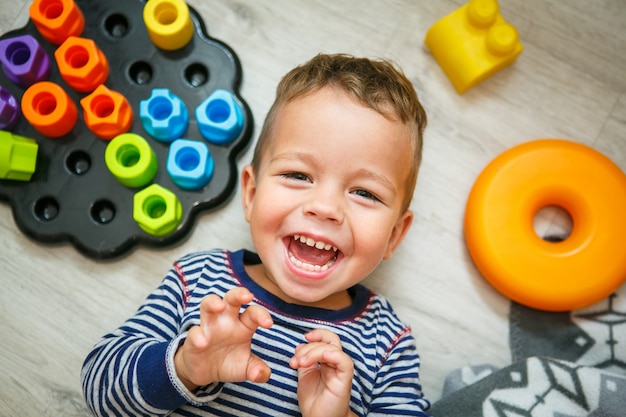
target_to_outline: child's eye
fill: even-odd
[[[290,179],[301,181],[305,181],[310,182],[310,180],[308,176],[307,175],[300,172],[288,172],[280,175],[285,178]]]
[[[360,189],[353,191],[354,194],[359,196],[360,197],[371,200],[377,202],[381,202],[381,201],[377,196],[366,190]]]

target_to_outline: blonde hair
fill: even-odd
[[[319,54],[307,62],[289,71],[282,79],[277,87],[275,100],[267,115],[254,152],[252,163],[253,171],[258,172],[262,157],[269,142],[277,115],[283,105],[295,99],[316,91],[327,86],[339,87],[357,102],[376,111],[388,119],[399,121],[408,126],[411,136],[411,143],[413,150],[413,161],[410,171],[407,175],[405,198],[403,204],[403,212],[410,206],[422,157],[423,133],[427,123],[427,116],[411,83],[401,70],[388,60],[376,60],[365,58],[358,58],[345,54]]]

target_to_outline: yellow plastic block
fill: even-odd
[[[471,0],[471,1],[438,21],[427,31],[424,42],[431,52],[459,94],[463,93],[507,66],[514,62],[523,49],[517,30],[502,17],[496,0]]]

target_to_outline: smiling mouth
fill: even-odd
[[[338,249],[330,244],[325,242],[315,240],[309,237],[301,235],[294,235],[289,243],[288,251],[291,262],[299,269],[310,272],[322,272],[327,270],[337,261]]]

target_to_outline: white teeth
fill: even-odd
[[[295,234],[293,237],[294,240],[299,241],[302,243],[306,244],[308,246],[318,248],[316,249],[332,250],[336,253],[338,249],[330,244],[319,241],[315,241],[315,240],[309,237],[304,236]]]
[[[316,265],[305,262],[298,259],[291,253],[289,256],[292,263],[301,269],[312,272],[316,272],[325,271],[335,263],[336,258],[331,259],[327,264],[323,265]],[[316,241],[312,238],[301,235],[294,235],[293,239],[316,249],[336,252],[339,250],[330,244],[319,241]]]
[[[329,267],[333,265],[335,261],[334,259],[330,261],[326,264],[322,266],[318,265],[314,265],[307,263],[301,261],[297,259],[292,255],[290,255],[290,259],[298,268],[309,271],[314,272],[326,271]]]
[[[294,235],[294,239],[299,241],[305,244],[307,243],[307,238],[304,236],[298,235]]]

